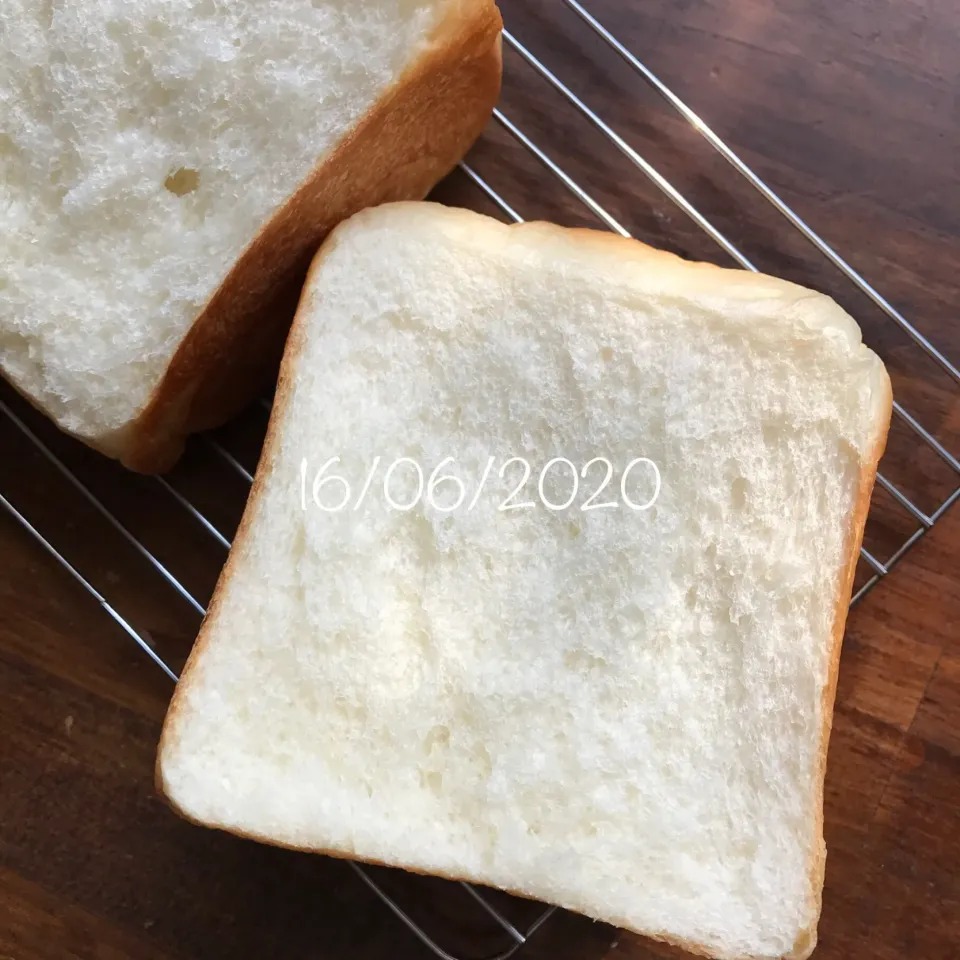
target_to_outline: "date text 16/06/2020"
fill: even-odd
[[[498,458],[490,455],[479,477],[463,479],[456,473],[456,457],[446,457],[428,472],[416,459],[402,456],[384,464],[382,457],[375,457],[363,475],[350,478],[338,472],[341,456],[332,456],[313,470],[307,459],[302,459],[298,476],[301,509],[313,508],[325,512],[358,511],[372,500],[392,511],[408,512],[421,505],[442,513],[475,509],[483,493],[496,497],[498,513],[541,507],[551,511],[626,509],[640,513],[653,507],[661,491],[661,474],[656,464],[647,457],[635,457],[624,464],[620,472],[608,458],[597,456],[583,463],[582,468],[566,457],[554,457],[544,464],[536,477],[529,461],[517,455],[504,459],[496,470]]]

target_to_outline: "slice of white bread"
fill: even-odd
[[[4,0],[0,45],[0,371],[14,386],[65,429],[136,470],[160,470],[176,460],[187,434],[220,423],[252,399],[275,367],[302,277],[321,239],[337,222],[367,206],[387,200],[420,199],[462,156],[487,121],[500,89],[500,19],[493,0],[275,0],[268,3],[218,3],[211,0],[75,0]]]
[[[776,279],[686,261],[607,234],[536,223],[510,227],[466,211],[410,202],[365,211],[334,231],[312,266],[288,345],[266,444],[242,525],[165,723],[158,764],[158,785],[188,819],[266,841],[489,884],[550,902],[719,958],[805,958],[815,945],[823,876],[822,790],[840,643],[870,493],[892,410],[889,378],[852,319],[827,297]],[[537,472],[555,456],[580,466],[607,456],[618,472],[598,501],[620,500],[618,477],[627,461],[647,456],[659,467],[662,488],[651,510],[579,509],[605,472],[594,466],[571,509],[552,511],[538,503]],[[381,482],[389,463],[403,456],[460,477],[468,493],[457,511],[388,509]],[[353,490],[340,512],[322,512],[312,501],[313,479],[328,457]],[[499,479],[499,466],[513,455],[529,459],[533,477],[516,500],[535,500],[535,508],[501,512],[497,507],[519,480],[519,467]],[[405,504],[416,490],[411,466],[395,471],[390,497]],[[544,495],[555,504],[568,499],[570,473],[549,473]],[[646,499],[653,472],[626,486],[633,503]],[[319,488],[320,502],[332,507],[344,493],[337,483]],[[360,509],[355,504],[376,457],[382,462]],[[473,509],[469,508],[491,455],[497,463]],[[433,497],[444,508],[458,497],[450,483]]]

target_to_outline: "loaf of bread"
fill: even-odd
[[[823,877],[822,792],[840,644],[870,493],[892,411],[889,379],[852,319],[827,297],[777,279],[687,261],[611,235],[535,223],[510,227],[468,212],[410,202],[366,210],[335,230],[314,261],[288,343],[266,445],[239,533],[165,723],[158,764],[159,786],[176,809],[193,821],[272,843],[488,884],[554,903],[719,958],[804,958],[814,949]]]
[[[16,388],[67,431],[137,470],[158,471],[176,460],[187,434],[219,424],[249,401],[274,371],[303,274],[322,237],[339,221],[371,204],[393,199],[419,199],[456,163],[483,127],[498,96],[500,76],[499,16],[493,0],[277,0],[266,3],[215,3],[210,0],[87,0],[53,4],[46,0],[4,0],[0,38],[0,371]]]

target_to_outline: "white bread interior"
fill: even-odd
[[[83,0],[69,4],[47,0],[5,0],[0,38],[0,93],[4,115],[0,138],[0,371],[65,429],[114,455],[136,460],[125,432],[153,399],[183,338],[264,225],[385,98],[397,98],[397,86],[416,82],[417,66],[443,45],[450,60],[474,55],[463,49],[475,19],[497,17],[492,0],[278,0],[267,3],[222,3],[211,0]],[[370,133],[356,171],[347,172],[341,193],[353,175],[370,181],[347,214],[381,198],[377,189],[411,158],[399,143],[393,156],[377,158],[383,146]],[[462,98],[452,105],[454,114],[433,110],[437,126],[481,125],[493,104]],[[459,158],[441,145],[432,178],[417,177],[393,190],[395,197],[418,198]],[[308,235],[319,217],[305,209],[294,228]],[[296,244],[280,239],[274,257],[296,257]],[[258,277],[236,278],[234,286],[258,288]]]
[[[827,297],[777,279],[688,262],[609,235],[539,224],[508,227],[472,213],[425,204],[395,204],[364,212],[337,228],[315,260],[287,349],[270,430],[245,518],[164,727],[157,778],[174,807],[194,821],[272,842],[491,884],[722,958],[807,957],[815,944],[823,872],[822,789],[837,659],[863,521],[890,417],[890,380],[851,318]],[[572,460],[652,458],[663,474],[660,497],[651,510],[496,511],[513,484],[494,483],[472,511],[389,511],[376,487],[360,511],[302,510],[298,475],[303,457],[315,468],[334,454],[357,492],[374,458],[415,457],[427,473],[449,455],[472,495],[489,457],[526,456],[536,470],[555,455]]]

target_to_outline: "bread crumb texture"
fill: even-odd
[[[887,375],[850,318],[827,298],[780,281],[696,265],[600,235],[533,224],[517,228],[427,204],[398,204],[363,213],[336,231],[315,266],[298,319],[273,436],[219,600],[166,725],[161,780],[176,806],[199,821],[294,846],[328,850],[513,889],[635,930],[691,942],[719,956],[775,958],[789,953],[817,922],[823,709],[845,553],[864,466],[874,455],[889,414]],[[497,512],[498,497],[482,497],[473,511],[390,511],[375,497],[361,511],[300,509],[299,463],[341,455],[338,473],[360,479],[376,456],[437,464],[454,455],[461,477],[480,478],[489,455],[571,460],[652,458],[664,478],[658,503],[649,511]]]
[[[257,232],[316,165],[424,49],[427,38],[456,0],[272,0],[268,3],[226,3],[215,0],[84,0],[65,4],[48,0],[3,0],[0,71],[3,124],[0,134],[0,370],[72,432],[93,437],[124,425],[143,408],[187,329]]]

